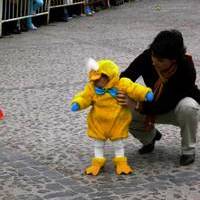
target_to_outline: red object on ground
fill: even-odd
[[[3,120],[4,118],[4,114],[2,110],[0,108],[0,120]]]

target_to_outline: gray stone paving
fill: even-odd
[[[178,163],[180,147],[179,129],[172,126],[158,126],[159,130],[164,133],[162,140],[156,144],[156,149],[152,154],[141,156],[136,153],[141,144],[130,136],[126,143],[126,153],[131,164],[135,169],[135,174],[128,176],[116,176],[112,162],[113,150],[111,143],[107,142],[105,150],[108,161],[102,174],[97,177],[85,176],[83,172],[84,168],[89,165],[93,152],[92,142],[85,134],[86,127],[85,123],[87,110],[76,113],[71,113],[68,106],[71,98],[76,91],[82,88],[87,79],[84,64],[86,58],[91,57],[98,59],[107,57],[116,61],[123,69],[148,45],[159,31],[168,28],[176,28],[182,30],[188,50],[193,56],[197,71],[197,83],[200,87],[200,39],[199,34],[200,30],[199,15],[200,5],[198,0],[140,0],[96,13],[93,17],[82,17],[74,19],[67,23],[56,23],[41,27],[35,32],[30,32],[19,35],[14,35],[0,39],[0,103],[6,111],[6,118],[0,125],[0,200],[102,200],[138,200],[142,199],[153,200],[170,200],[174,199],[187,200],[200,200],[200,194],[200,142],[198,133],[197,140],[197,152],[196,161],[192,166],[180,167]]]

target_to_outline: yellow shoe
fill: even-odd
[[[88,176],[90,174],[95,176],[98,175],[101,169],[105,164],[106,159],[104,158],[93,158],[92,161],[92,165],[87,168],[86,168],[85,172]]]
[[[116,174],[120,175],[123,174],[131,174],[134,170],[129,166],[127,162],[127,158],[125,157],[115,157],[113,160],[114,163],[116,168]]]

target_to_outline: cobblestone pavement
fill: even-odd
[[[102,199],[109,200],[138,200],[142,199],[153,200],[170,200],[174,199],[187,200],[200,200],[200,145],[199,134],[197,138],[197,147],[196,162],[190,166],[184,167],[179,166],[179,157],[180,145],[179,130],[172,126],[158,126],[159,130],[164,133],[162,140],[156,144],[156,149],[151,155],[138,156],[137,150],[142,145],[131,136],[126,142],[126,153],[131,165],[135,167],[135,174],[128,176],[116,176],[112,162],[113,150],[111,143],[106,143],[105,152],[108,160],[103,173],[96,177],[86,176],[83,173],[84,168],[89,165],[93,152],[92,142],[85,134],[86,127],[85,123],[87,110],[76,113],[71,113],[68,106],[70,99],[75,92],[83,87],[87,79],[84,64],[86,58],[91,57],[98,59],[108,57],[124,68],[148,45],[159,31],[168,28],[176,28],[182,31],[188,51],[193,54],[197,72],[197,83],[200,87],[200,39],[199,35],[200,29],[200,5],[198,0],[141,0],[98,12],[92,17],[79,17],[67,23],[53,23],[47,26],[43,26],[35,32],[30,32],[19,35],[14,35],[0,39],[0,102],[6,113],[6,118],[0,125],[0,200],[94,200]]]

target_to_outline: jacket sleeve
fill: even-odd
[[[136,101],[145,101],[145,98],[147,93],[152,91],[151,89],[138,83],[136,83],[127,78],[122,78],[120,79],[120,83],[119,85],[121,90],[125,92],[129,97]]]
[[[88,107],[92,104],[92,99],[93,95],[92,88],[91,84],[86,84],[86,85],[83,91],[81,91],[74,96],[71,102],[71,104],[76,102],[77,103],[79,104],[80,108],[81,109],[79,110],[84,109]]]

